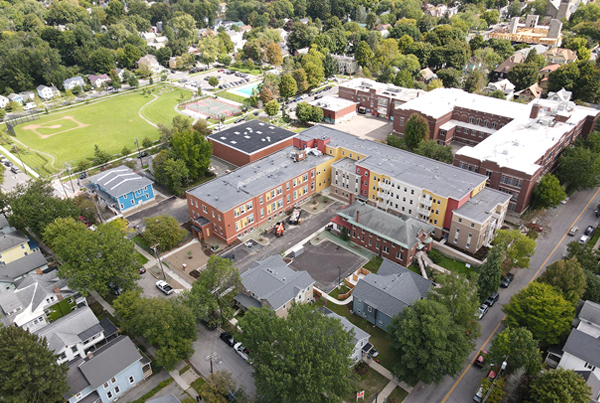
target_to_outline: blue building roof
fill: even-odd
[[[113,198],[117,199],[121,196],[140,190],[153,183],[152,181],[136,173],[126,166],[121,166],[116,168],[110,169],[90,177],[90,182],[96,186],[100,186],[103,190]]]

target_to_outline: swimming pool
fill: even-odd
[[[234,91],[244,96],[249,97],[252,95],[252,91],[257,88],[260,84],[261,83],[257,83],[237,89]]]

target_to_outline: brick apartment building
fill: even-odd
[[[341,210],[336,217],[332,220],[336,229],[346,228],[350,237],[350,241],[362,247],[371,251],[375,254],[407,267],[411,264],[417,251],[422,251],[426,252],[431,250],[433,243],[432,235],[434,231],[434,227],[426,222],[406,216],[399,217],[362,202],[358,201]]]
[[[405,216],[424,221],[433,226],[437,237],[447,236],[451,229],[453,212],[471,200],[485,206],[487,211],[500,210],[499,214],[491,218],[486,228],[498,228],[502,225],[506,209],[503,204],[488,200],[479,195],[485,187],[487,177],[376,142],[360,138],[327,126],[317,125],[300,133],[293,138],[293,145],[188,191],[187,199],[194,232],[204,240],[213,235],[229,243],[247,234],[263,223],[282,219],[285,211],[310,199],[312,195],[331,186],[330,195],[350,202],[361,200],[397,216]],[[504,194],[504,203],[511,197]],[[472,235],[479,239],[480,233]],[[486,237],[483,244],[492,238]]]
[[[373,80],[361,78],[357,78],[339,85],[338,97],[358,103],[358,107],[364,107],[367,113],[371,113],[372,115],[392,120],[394,119],[394,112],[397,107],[425,93],[423,90],[403,88],[384,83],[377,82]]]
[[[213,147],[213,155],[237,166],[241,166],[257,160],[291,145],[292,145],[292,139],[296,133],[258,120],[253,120],[244,122],[219,132],[212,133],[208,138]]]
[[[308,102],[310,105],[319,107],[323,112],[323,121],[332,124],[338,124],[350,119],[356,115],[357,111],[357,104],[354,102],[340,98],[331,96],[327,96],[320,99],[313,100]]]
[[[590,108],[576,105],[563,96],[535,100],[527,105],[468,93],[455,89],[437,89],[397,108],[393,131],[403,135],[404,124],[414,112],[428,120],[431,139],[446,145],[454,141],[465,144],[455,155],[454,164],[461,168],[488,176],[485,185],[511,195],[509,210],[521,214],[529,205],[534,187],[541,177],[552,169],[561,151],[580,137],[586,137],[595,127],[600,111]]]

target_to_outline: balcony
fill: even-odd
[[[427,209],[424,209],[420,207],[418,207],[417,210],[418,213],[426,217],[429,217],[431,213],[431,211]]]
[[[427,207],[431,207],[433,203],[432,199],[431,199],[420,197],[418,201],[421,204],[425,205]]]

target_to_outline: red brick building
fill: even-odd
[[[329,96],[328,96],[308,102],[309,104],[321,108],[324,116],[323,121],[332,124],[337,124],[350,119],[356,115],[357,111],[357,104],[354,102],[340,98]]]
[[[416,253],[421,250],[426,252],[432,249],[432,235],[434,231],[434,226],[407,216],[399,217],[383,211],[373,206],[360,202],[356,202],[341,210],[333,220],[334,228],[338,230],[345,227],[350,237],[350,241],[371,251],[379,257],[384,257],[403,266],[408,267],[412,262]]]
[[[237,166],[242,166],[262,158],[291,145],[294,137],[296,133],[259,120],[252,120],[247,122],[243,122],[237,125],[222,131],[211,134],[208,138],[213,147],[213,155],[230,163]]]

